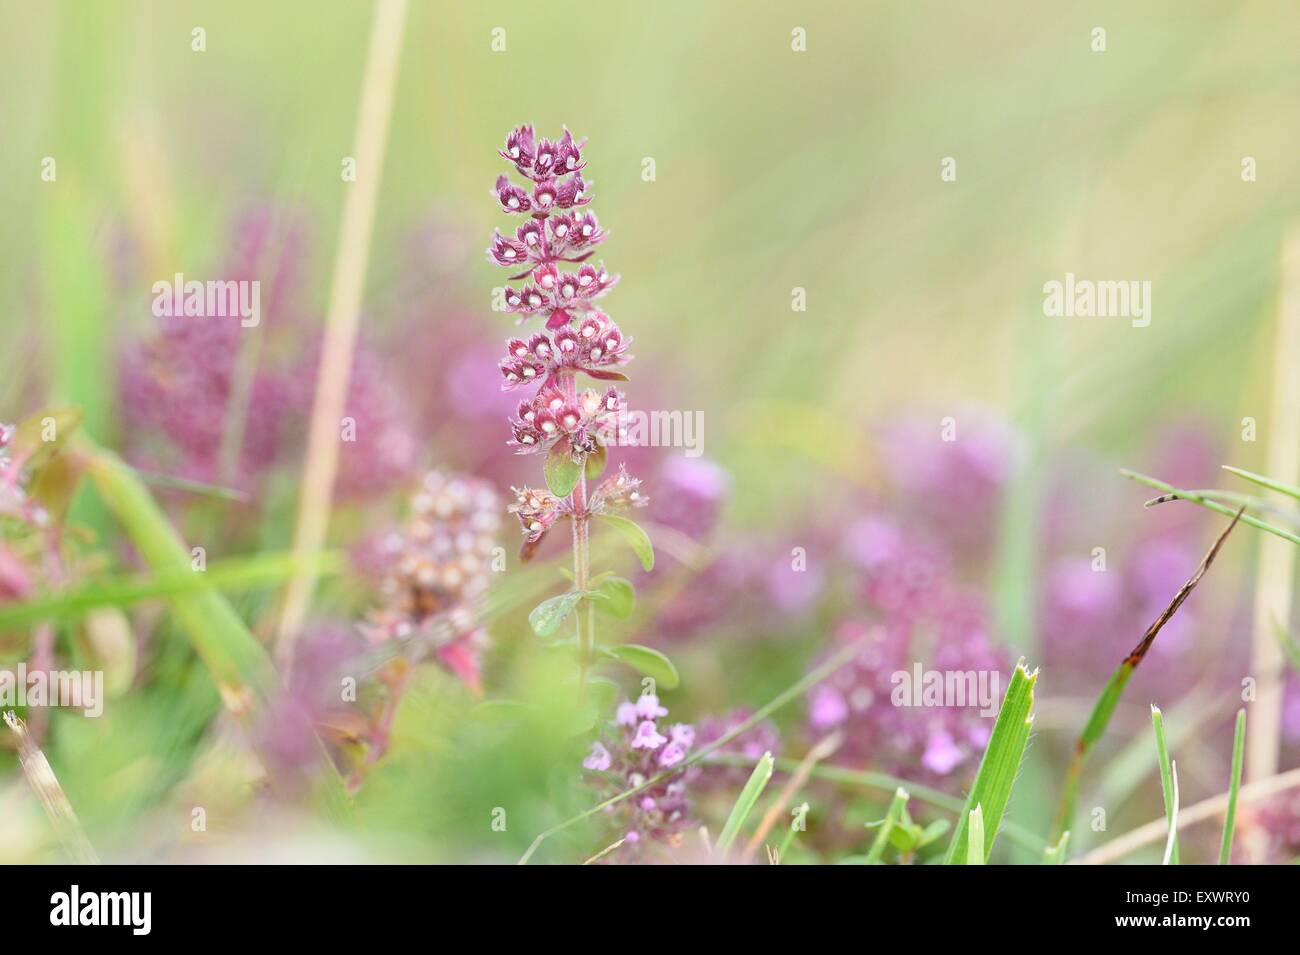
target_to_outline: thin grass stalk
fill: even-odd
[[[406,0],[377,0],[361,92],[354,147],[359,177],[348,189],[336,253],[324,341],[310,425],[293,549],[300,555],[314,554],[322,548],[326,536],[337,470],[340,421],[344,411],[359,322],[362,297],[400,57],[407,6]],[[284,679],[288,679],[296,636],[304,620],[317,579],[308,569],[290,579],[278,623],[276,652]]]
[[[1234,736],[1234,743],[1228,799],[1219,857],[1219,864],[1224,865],[1230,864],[1231,850],[1234,832],[1237,806],[1240,792],[1245,744],[1246,714],[1245,709],[1240,709],[1237,713]]]
[[[909,793],[903,787],[898,787],[895,792],[879,829],[865,859],[866,864],[878,864],[882,862],[884,850],[888,845],[890,836],[906,809],[909,799]]]
[[[1292,589],[1296,560],[1296,549],[1268,536],[1260,540],[1249,673],[1258,675],[1257,699],[1252,703],[1252,731],[1246,754],[1246,778],[1253,781],[1274,775],[1278,769],[1283,699],[1283,653],[1274,636],[1274,627],[1289,624],[1292,606]],[[1300,482],[1300,443],[1295,439],[1300,432],[1300,231],[1293,231],[1284,242],[1281,265],[1281,292],[1275,341],[1265,471],[1274,480],[1290,486]]]
[[[1177,864],[1176,853],[1179,804],[1179,788],[1176,761],[1170,760],[1170,773],[1172,790],[1171,801],[1171,808],[1167,814],[1167,837],[1161,865]]]
[[[1151,705],[1151,715],[1155,734],[1163,800],[1171,833],[1175,832],[1176,801],[1175,797],[1172,764],[1169,754],[1162,713],[1157,706]],[[1172,846],[1172,864],[1179,864],[1179,850],[1176,836],[1174,836]]]
[[[5,711],[4,720],[16,737],[19,759],[22,770],[43,808],[60,842],[74,864],[99,864],[100,860],[84,831],[46,757],[30,736],[25,723],[11,711]]]

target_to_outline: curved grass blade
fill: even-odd
[[[1172,808],[1168,816],[1168,834],[1161,865],[1176,864],[1177,829],[1179,805],[1179,791],[1176,762],[1170,760],[1170,772],[1172,787]]]
[[[970,814],[977,806],[981,807],[981,822],[985,824],[984,859],[989,857],[1017,776],[1033,723],[1033,697],[1038,671],[1027,672],[1022,658],[1017,664],[1000,708],[990,740],[981,762],[975,781],[957,821],[945,858],[945,864],[964,864],[968,855]]]
[[[722,857],[727,855],[771,777],[773,770],[773,758],[771,752],[765,752],[756,765],[748,781],[734,804],[722,831],[715,845],[715,852]]]
[[[238,717],[245,717],[266,705],[280,683],[272,660],[224,596],[210,585],[169,599],[171,612],[216,685],[224,705]],[[145,486],[117,456],[87,441],[82,451],[86,472],[99,494],[147,564],[157,575],[168,576],[191,572],[191,554]],[[347,817],[349,804],[341,779],[318,740],[318,761],[326,808],[337,818]]]
[[[1151,712],[1156,741],[1161,781],[1161,785],[1167,820],[1172,832],[1174,828],[1175,804],[1171,764],[1161,710],[1157,706],[1151,705]],[[1179,864],[1179,850],[1176,835],[1173,840],[1171,862],[1175,865]]]
[[[1127,469],[1121,469],[1119,473],[1123,476],[1137,482],[1164,492],[1166,496],[1189,501],[1207,509],[1228,516],[1239,515],[1242,523],[1275,535],[1296,544],[1300,544],[1300,536],[1268,523],[1250,515],[1242,513],[1243,509],[1234,509],[1219,503],[1198,492],[1181,489],[1144,474]]]
[[[1230,864],[1231,849],[1234,833],[1236,812],[1241,782],[1245,743],[1246,713],[1244,708],[1238,711],[1236,719],[1231,773],[1224,827],[1220,846],[1219,864],[1224,865]]]

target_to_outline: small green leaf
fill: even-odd
[[[951,827],[951,823],[946,819],[938,819],[933,822],[924,828],[917,842],[917,848],[919,849],[931,844],[946,834]]]
[[[568,441],[565,439],[558,442],[549,452],[544,465],[545,478],[550,491],[558,497],[566,497],[571,494],[578,483],[582,472],[581,466],[575,461]]]
[[[581,591],[572,590],[555,597],[549,598],[536,606],[529,614],[529,623],[535,633],[544,638],[552,636],[564,620],[568,617],[582,597]]]
[[[603,445],[597,444],[596,450],[586,455],[586,459],[584,464],[586,477],[590,480],[598,479],[604,471],[607,463],[607,448]]]
[[[654,566],[654,555],[653,546],[648,535],[638,524],[631,520],[623,517],[612,515],[600,515],[601,519],[616,528],[637,556],[646,572],[652,570]]]
[[[679,675],[673,663],[663,653],[651,648],[634,644],[627,644],[604,648],[606,653],[616,659],[653,678],[662,689],[673,689],[679,684]]]
[[[771,752],[765,752],[758,762],[744,788],[735,802],[716,844],[715,849],[718,855],[725,856],[730,850],[736,839],[771,777],[774,765],[774,761]]]
[[[631,582],[623,578],[609,577],[587,593],[588,598],[592,600],[597,609],[620,619],[628,617],[632,611],[635,599],[635,589]]]

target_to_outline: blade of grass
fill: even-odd
[[[1240,792],[1245,746],[1246,713],[1244,708],[1238,711],[1235,726],[1231,773],[1226,812],[1219,857],[1219,864],[1224,865],[1230,864],[1231,849],[1233,840],[1237,805]]]
[[[891,792],[900,787],[907,789],[911,797],[936,808],[955,815],[965,810],[963,800],[935,789],[889,774],[830,765],[815,765],[809,771],[810,778],[845,786],[887,792]],[[1044,840],[1030,830],[1008,819],[1002,827],[1008,838],[1037,855],[1044,852]],[[729,753],[715,753],[705,761],[711,765],[745,767],[749,765],[749,760],[739,754]],[[798,761],[786,758],[776,758],[775,771],[791,774],[796,773],[800,766]]]
[[[1162,792],[1166,814],[1172,833],[1174,830],[1175,803],[1172,767],[1167,744],[1162,713],[1157,706],[1151,705],[1151,712],[1156,741]],[[1179,864],[1179,851],[1176,837],[1174,837],[1172,851],[1172,864]]]
[[[0,630],[25,626],[44,621],[63,621],[79,617],[91,610],[107,606],[125,607],[145,600],[163,597],[179,597],[212,588],[223,590],[249,589],[280,582],[289,577],[305,558],[289,553],[268,553],[236,558],[212,563],[201,573],[189,569],[151,574],[110,575],[80,586],[19,602],[0,605]],[[323,577],[340,572],[344,565],[343,554],[336,552],[320,554],[314,562],[314,571]]]
[[[1300,544],[1300,536],[1254,517],[1212,500],[1198,492],[1180,489],[1150,476],[1127,469],[1120,469],[1119,474],[1137,482],[1164,492],[1166,497],[1156,499],[1157,503],[1169,497],[1189,501],[1214,512],[1230,517],[1241,512],[1240,522],[1274,535],[1295,544]],[[1148,502],[1149,507],[1156,502]]]
[[[5,711],[4,720],[16,737],[20,764],[23,772],[41,804],[56,834],[72,862],[79,864],[99,864],[99,860],[47,759],[28,733],[25,723],[11,711]]]
[[[1223,464],[1223,469],[1258,485],[1296,499],[1300,500],[1300,487],[1280,481],[1239,468]]]
[[[324,340],[309,427],[293,549],[301,553],[320,552],[326,539],[339,455],[339,421],[343,418],[358,329],[364,286],[407,12],[407,0],[379,0],[375,9],[362,83],[353,151],[361,174],[346,195],[334,265]],[[309,572],[294,577],[287,586],[277,631],[276,654],[287,676],[293,659],[293,646],[307,612],[317,580]]]
[[[973,785],[957,821],[945,860],[945,864],[963,864],[966,860],[969,838],[967,834],[970,812],[977,806],[983,807],[981,819],[987,822],[984,840],[984,858],[989,857],[1024,754],[1033,722],[1032,708],[1038,671],[1027,672],[1022,658],[1017,664],[1000,708],[993,731]]]
[[[985,865],[984,850],[984,828],[982,806],[977,805],[968,815],[968,831],[966,865]]]
[[[168,600],[172,614],[211,676],[226,707],[238,717],[246,717],[265,705],[280,683],[269,656],[228,601],[210,585]],[[99,495],[149,567],[162,577],[192,573],[190,552],[155,501],[134,473],[115,455],[85,440],[79,453],[83,467]],[[326,808],[338,819],[347,816],[349,804],[338,772],[317,740]]]
[[[879,824],[880,828],[864,861],[868,864],[880,864],[891,834],[905,810],[909,800],[909,794],[903,787],[897,787],[889,806],[885,817]]]
[[[733,806],[715,846],[715,852],[723,858],[727,855],[771,777],[773,769],[773,758],[770,752],[765,752],[756,765],[750,777]]]
[[[805,783],[816,764],[828,758],[839,748],[843,741],[843,734],[836,732],[822,739],[810,749],[801,762],[798,768],[784,786],[776,800],[761,819],[742,855],[743,861],[750,861],[756,854],[767,834],[773,828],[785,809]]]
[[[1104,733],[1126,685],[1136,668],[1142,661],[1160,631],[1179,609],[1213,562],[1226,539],[1243,515],[1243,510],[1238,510],[1202,560],[1198,568],[1148,629],[1141,640],[1112,673],[1096,702],[1089,718],[1076,742],[1074,753],[1068,769],[1050,842],[1072,826],[1079,784],[1084,763],[1091,749]]]
[[[1170,760],[1170,773],[1172,789],[1171,810],[1168,814],[1168,833],[1162,861],[1162,865],[1176,864],[1177,827],[1178,823],[1179,799],[1179,791],[1176,761]]]

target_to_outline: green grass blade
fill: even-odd
[[[868,864],[876,864],[881,863],[884,851],[889,841],[890,836],[906,808],[909,798],[908,792],[903,787],[897,787],[889,806],[885,817],[880,823],[880,828],[864,861]]]
[[[1162,491],[1171,496],[1186,500],[1212,511],[1231,517],[1238,512],[1234,509],[1217,502],[1197,492],[1180,489],[1144,474],[1126,469],[1120,469],[1121,475],[1142,484]],[[1240,519],[1242,523],[1275,535],[1296,544],[1300,544],[1300,536],[1268,523],[1250,515],[1243,514]]]
[[[715,846],[716,853],[724,857],[730,850],[772,775],[773,769],[773,758],[770,752],[766,752],[759,760],[746,784],[733,806]]]
[[[1037,672],[1028,673],[1022,660],[1017,663],[1005,695],[987,748],[982,759],[975,781],[957,821],[945,860],[946,864],[963,864],[968,854],[968,833],[970,812],[977,806],[982,807],[982,820],[985,824],[984,859],[989,857],[1023,757],[1033,722],[1032,712]]]
[[[1177,844],[1177,829],[1179,806],[1179,791],[1176,761],[1170,760],[1170,772],[1172,796],[1171,800],[1172,808],[1168,816],[1168,834],[1161,865],[1169,865],[1176,862],[1175,856]]]
[[[210,585],[170,600],[173,614],[213,678],[227,707],[240,713],[265,700],[277,680],[269,657],[229,603]],[[112,453],[97,449],[86,457],[87,473],[105,504],[117,519],[148,566],[159,576],[170,577],[191,573],[191,553],[137,476]]]
[[[228,601],[211,585],[169,599],[172,615],[209,672],[226,707],[237,716],[246,716],[266,703],[280,682],[270,658]],[[190,552],[142,482],[117,456],[86,441],[81,453],[83,467],[99,495],[153,572],[162,577],[192,573]],[[319,752],[325,806],[335,818],[345,818],[350,806],[340,777],[321,745]]]
[[[77,618],[94,609],[108,606],[125,607],[145,600],[164,597],[181,597],[206,589],[237,590],[275,584],[287,579],[307,563],[320,576],[335,574],[343,570],[344,560],[340,553],[325,553],[315,560],[305,560],[289,552],[252,555],[211,563],[202,574],[189,569],[153,574],[110,575],[70,589],[0,606],[0,629],[17,628],[48,620],[60,622]]]
[[[1242,774],[1245,741],[1246,713],[1244,708],[1238,711],[1236,719],[1230,783],[1228,801],[1220,849],[1219,862],[1222,866],[1229,864],[1234,833],[1236,812]]]
[[[1295,499],[1300,500],[1300,488],[1253,472],[1231,466],[1224,465],[1223,469],[1258,485],[1278,492]]]
[[[1161,710],[1157,706],[1151,705],[1151,713],[1155,735],[1160,772],[1162,792],[1168,824],[1173,832],[1175,827],[1175,808],[1171,761],[1169,755]],[[1172,864],[1179,865],[1179,850],[1176,834],[1173,838],[1171,860]]]
[[[968,831],[966,865],[985,865],[984,851],[985,847],[982,807],[978,805],[968,814]]]

